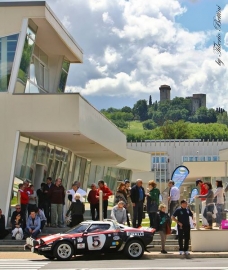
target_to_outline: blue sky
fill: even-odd
[[[152,95],[152,101],[159,100],[159,86],[167,83],[171,88],[171,98],[178,96],[184,97],[199,93],[207,93],[207,107],[222,107],[228,110],[228,86],[227,82],[228,74],[228,55],[227,51],[228,43],[228,2],[224,0],[217,1],[213,0],[127,0],[46,0],[50,7],[84,51],[83,64],[77,64],[71,65],[67,83],[67,91],[79,92],[95,107],[99,109],[111,107],[120,108],[127,106],[133,107],[138,99],[149,99],[149,95]],[[213,51],[213,43],[216,39],[217,32],[213,25],[213,18],[216,14],[218,1],[222,11],[222,52],[221,59],[226,65],[221,67],[215,62],[218,57]]]
[[[224,8],[227,3],[227,0],[221,0],[217,1],[213,0],[207,0],[191,1],[185,0],[180,2],[187,8],[187,12],[180,16],[177,16],[176,21],[178,23],[179,23],[190,31],[203,31],[208,30],[206,31],[213,30],[214,28],[213,23],[213,19],[218,8],[217,5],[219,5],[221,9],[225,9]],[[228,30],[227,24],[222,24],[222,35],[224,39],[224,35]],[[210,43],[214,41],[212,37],[208,42],[207,44],[210,45]],[[223,49],[225,48],[223,45]]]

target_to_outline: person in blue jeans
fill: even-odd
[[[34,210],[30,213],[30,214],[28,218],[26,223],[25,234],[26,236],[31,237],[35,239],[36,239],[39,233],[40,233],[41,223],[40,217],[37,215],[36,214]]]

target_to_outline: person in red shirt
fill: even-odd
[[[99,220],[99,199],[97,197],[97,189],[95,184],[92,184],[91,186],[91,190],[89,192],[87,199],[90,204],[90,208],[92,217],[92,220]]]
[[[33,194],[33,191],[29,185],[30,185],[30,184],[29,180],[26,179],[23,184],[24,184],[25,188],[24,191],[27,192],[28,196],[29,195]]]
[[[206,198],[201,198],[201,210],[202,222],[202,226],[204,227],[208,226],[208,224],[207,219],[203,216],[204,210],[206,206]],[[208,191],[205,186],[205,185],[201,179],[197,179],[196,182],[196,186],[199,187],[200,191],[200,195],[205,195],[209,192]]]
[[[97,197],[99,200],[99,192],[100,190],[103,191],[103,218],[106,219],[107,219],[107,214],[108,204],[108,200],[109,196],[113,195],[112,191],[109,189],[107,185],[106,186],[103,180],[99,180],[98,183],[99,189],[98,187],[97,193]]]
[[[23,228],[27,227],[26,226],[26,215],[28,206],[29,198],[27,191],[25,191],[25,185],[21,184],[19,184],[19,188],[18,191],[20,195],[20,202],[22,215],[23,223]]]

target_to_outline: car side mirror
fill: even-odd
[[[87,235],[88,233],[88,231],[84,231],[82,235]]]

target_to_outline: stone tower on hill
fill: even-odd
[[[161,85],[159,89],[160,91],[160,102],[162,102],[166,100],[170,100],[170,95],[171,87],[168,85]]]

